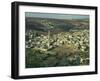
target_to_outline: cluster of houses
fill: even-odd
[[[38,49],[42,51],[43,49],[43,51],[47,51],[54,48],[58,47],[65,44],[69,45],[73,45],[75,49],[82,51],[88,51],[89,47],[89,31],[87,30],[80,30],[82,31],[68,32],[62,32],[58,34],[55,34],[51,36],[50,33],[50,32],[46,35],[40,34],[42,35],[36,36],[35,37],[34,32],[31,31],[27,32],[26,37],[29,39],[27,40],[26,41],[26,48],[29,48]]]

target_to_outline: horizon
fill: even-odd
[[[40,18],[44,18],[57,19],[89,19],[89,15],[85,15],[75,14],[63,14],[49,13],[45,13],[31,12],[25,12],[25,17],[33,17]]]

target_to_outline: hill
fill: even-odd
[[[43,18],[38,18],[26,17],[25,21],[26,23],[26,30],[35,30],[39,31],[46,32],[49,30],[53,31],[51,32],[54,33],[59,32],[63,31],[61,32],[72,30],[79,29],[77,30],[84,29],[89,29],[89,21],[85,19],[80,20],[82,19],[78,20],[80,19],[66,20],[68,19],[64,20],[66,19],[62,20],[63,19],[57,19]]]

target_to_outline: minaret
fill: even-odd
[[[50,30],[48,30],[48,42],[47,45],[49,49],[50,43]]]

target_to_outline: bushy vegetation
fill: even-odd
[[[37,52],[37,50],[27,49],[27,50],[26,54],[27,52],[26,59],[26,66],[27,68],[40,67],[49,67],[64,66],[71,66],[84,65],[88,65],[89,63],[89,59],[86,59],[85,58],[89,58],[88,57],[88,55],[87,57],[88,53],[82,52],[78,52],[73,55],[74,54],[70,55],[72,54],[68,55],[66,53],[64,54],[57,54],[55,51],[55,54],[51,53],[47,52],[49,53],[45,53],[38,50]],[[83,57],[84,59],[83,61],[80,60],[82,59]]]

